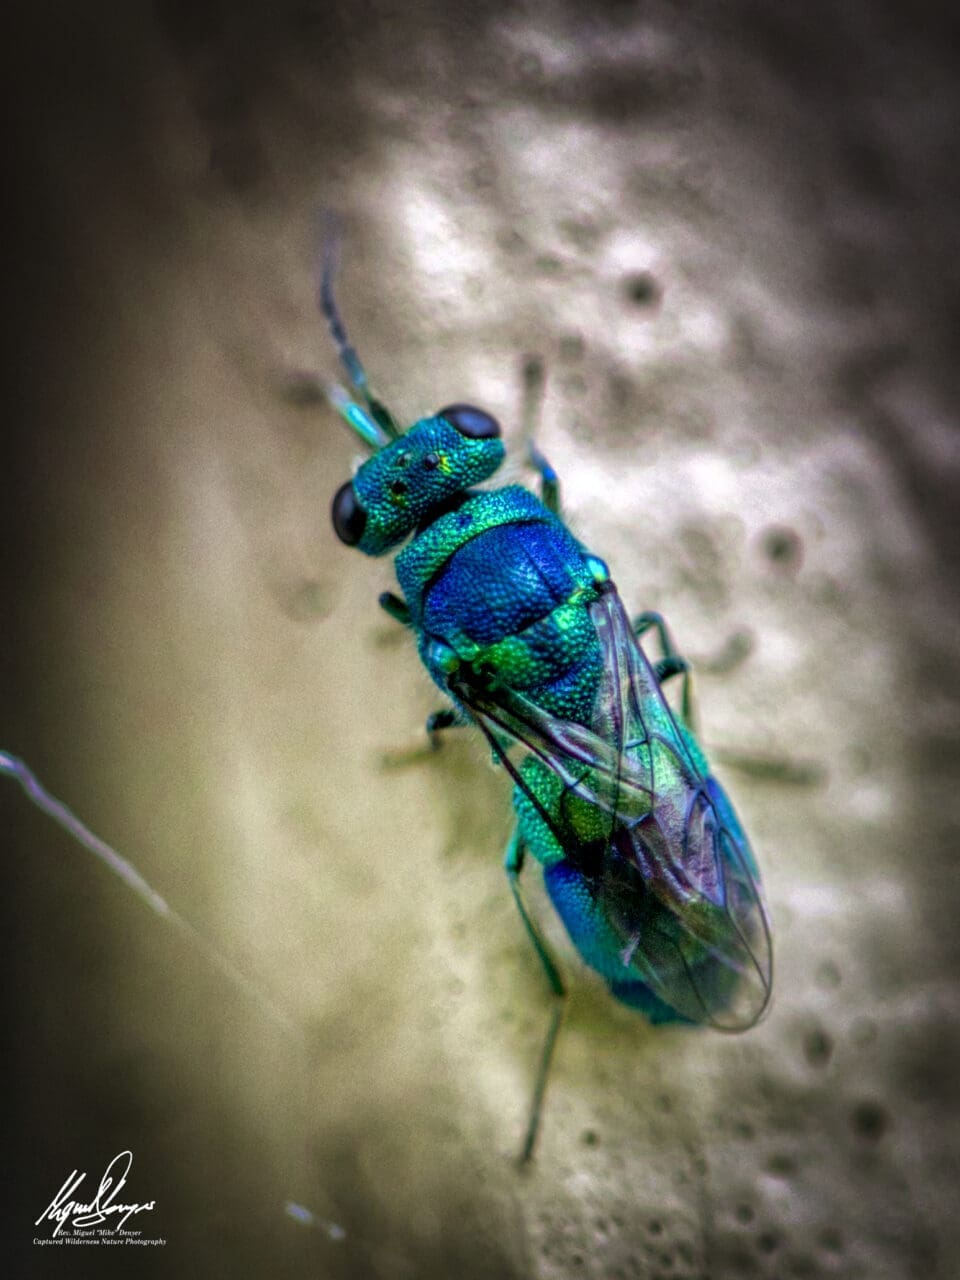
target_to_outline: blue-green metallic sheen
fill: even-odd
[[[702,1022],[735,1031],[757,1020],[769,995],[769,943],[753,855],[740,825],[690,729],[667,705],[654,670],[626,622],[606,565],[578,542],[557,514],[521,485],[476,491],[471,482],[491,475],[504,455],[499,440],[465,440],[439,416],[422,419],[362,465],[352,481],[354,500],[367,516],[359,550],[378,556],[410,537],[395,558],[396,574],[422,661],[438,686],[451,698],[461,719],[476,721],[514,777],[519,847],[542,865],[551,898],[582,958],[604,977],[613,995],[657,1021]]]
[[[366,408],[335,395],[333,404],[374,452],[334,499],[334,525],[343,541],[374,557],[392,551],[402,598],[387,594],[380,603],[415,634],[421,660],[450,703],[427,722],[433,741],[440,730],[471,722],[485,734],[495,757],[512,776],[517,824],[505,857],[510,886],[557,1001],[544,1050],[523,1155],[531,1155],[565,988],[557,964],[520,891],[520,874],[527,851],[541,865],[550,898],[580,956],[605,979],[610,993],[654,1022],[700,1023],[735,1032],[755,1024],[768,1004],[772,979],[772,951],[756,861],[727,796],[712,775],[689,722],[688,671],[658,614],[629,621],[606,565],[575,538],[559,515],[559,479],[528,438],[528,454],[540,475],[541,499],[519,484],[486,490],[474,487],[493,476],[504,457],[497,424],[480,410],[460,405],[419,420],[402,434],[386,407],[374,397],[334,306],[330,276],[324,276],[324,306],[345,367]],[[683,674],[682,715],[663,696],[662,681]],[[664,658],[652,664],[639,642],[650,627],[658,631]]]

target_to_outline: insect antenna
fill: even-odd
[[[326,220],[322,244],[321,267],[318,294],[318,304],[326,320],[341,363],[353,388],[363,398],[366,408],[354,403],[341,387],[330,388],[328,394],[331,403],[370,448],[376,451],[401,434],[393,414],[371,390],[367,374],[357,353],[349,340],[334,297],[333,284],[338,264],[340,239],[336,221],[329,215]]]
[[[525,444],[530,465],[538,472],[541,478],[541,498],[548,509],[556,514],[560,509],[560,496],[559,479],[554,469],[534,442],[543,402],[545,383],[545,374],[543,362],[538,356],[532,355],[524,358],[522,367],[523,391],[522,419]]]

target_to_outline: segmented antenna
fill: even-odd
[[[539,356],[525,356],[522,365],[523,389],[522,417],[525,443],[530,464],[541,476],[541,498],[547,508],[556,514],[560,509],[560,490],[559,477],[545,456],[535,443],[535,436],[543,401],[545,378],[543,363]]]
[[[366,372],[355,349],[350,342],[334,298],[333,283],[338,263],[340,239],[339,224],[332,215],[326,215],[324,228],[318,300],[319,307],[327,321],[341,363],[353,388],[363,399],[367,409],[353,403],[341,388],[333,388],[329,394],[332,405],[371,448],[378,449],[402,434],[391,412],[371,390]]]

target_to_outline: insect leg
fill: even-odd
[[[541,1056],[525,1139],[520,1158],[521,1165],[528,1162],[532,1155],[537,1136],[542,1105],[551,1062],[563,1015],[567,991],[562,976],[545,940],[527,908],[520,883],[520,874],[524,865],[525,846],[518,826],[512,835],[507,847],[504,863],[511,889],[524,926],[544,969],[554,998],[553,1010]]]
[[[441,735],[446,730],[467,725],[470,721],[457,708],[444,708],[430,714],[425,721],[426,744],[419,738],[414,744],[385,752],[382,756],[383,766],[388,769],[403,768],[426,761],[442,746]]]
[[[390,592],[383,592],[378,598],[378,604],[388,615],[404,626],[411,626],[410,609],[406,602],[400,597]]]
[[[431,749],[436,750],[441,746],[440,735],[442,731],[452,728],[465,726],[470,722],[459,712],[453,708],[445,708],[430,714],[427,718],[425,727],[429,740]]]
[[[523,368],[524,388],[522,418],[525,439],[530,463],[541,477],[541,499],[549,511],[560,515],[560,488],[558,476],[546,458],[534,443],[535,428],[539,419],[543,399],[544,373],[542,361],[536,356],[525,357]]]
[[[656,630],[665,657],[673,656],[677,652],[665,620],[658,611],[645,611],[634,618],[632,624],[635,635],[639,638],[652,628]]]
[[[685,659],[676,654],[672,654],[657,661],[653,665],[654,671],[658,681],[661,685],[667,680],[678,674],[688,674],[690,670],[689,665]]]
[[[633,619],[634,632],[638,639],[651,629],[656,630],[664,657],[653,665],[655,675],[660,683],[678,674],[683,674],[683,681],[681,699],[681,714],[686,725],[692,728],[695,717],[693,700],[692,679],[689,664],[676,650],[670,632],[662,615],[655,611],[645,611]]]

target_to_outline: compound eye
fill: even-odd
[[[448,422],[464,437],[470,439],[491,439],[500,437],[500,427],[496,419],[481,409],[465,404],[455,404],[440,410],[438,416],[443,418]]]
[[[333,527],[339,539],[348,546],[354,546],[361,540],[366,525],[367,515],[357,500],[352,483],[348,481],[339,488],[333,499],[331,511]]]

